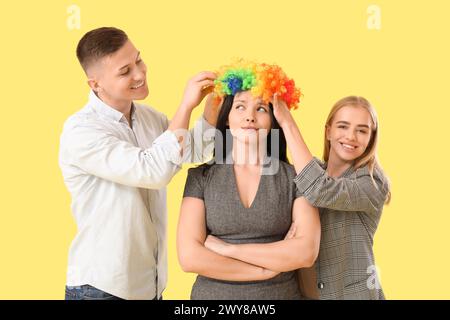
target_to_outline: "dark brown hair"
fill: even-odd
[[[102,27],[90,31],[85,34],[78,43],[76,51],[77,57],[81,65],[86,72],[88,67],[100,59],[117,51],[125,44],[128,39],[128,37],[124,31],[113,27]]]

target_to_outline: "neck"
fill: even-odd
[[[109,106],[118,111],[122,113],[125,117],[127,121],[130,126],[132,125],[131,120],[131,115],[132,101],[124,100],[117,101],[117,100],[112,99],[107,96],[100,94],[102,93],[97,93],[97,97]]]
[[[328,158],[327,167],[327,174],[331,177],[338,177],[342,175],[347,169],[353,165],[353,161],[348,161],[338,158],[334,153],[330,151],[329,160]]]
[[[109,97],[99,92],[100,93],[97,93],[98,98],[100,99],[109,106],[118,111],[122,113],[128,118],[130,115],[132,105],[132,101],[128,100],[116,100]]]

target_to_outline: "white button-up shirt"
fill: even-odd
[[[184,162],[202,162],[206,160],[208,147],[213,140],[214,134],[207,136],[213,127],[202,117],[190,132],[191,138],[196,137],[196,143],[187,143],[183,158],[180,154],[181,147],[174,133],[167,130],[169,124],[166,116],[153,108],[133,103],[130,127],[124,115],[103,102],[91,91],[87,105],[67,120],[64,126],[60,141],[59,162],[66,185],[72,197],[71,208],[76,221],[78,232],[70,247],[68,263],[67,286],[78,286],[88,284],[123,299],[152,299],[160,296],[165,288],[167,279],[166,217],[167,215],[165,187]]]

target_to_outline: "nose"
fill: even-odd
[[[136,71],[133,76],[135,81],[140,81],[145,79],[146,78],[147,68],[144,66],[140,68],[136,68],[135,67]]]
[[[352,141],[354,141],[356,137],[354,130],[348,130],[346,134],[346,136],[347,140]]]
[[[245,121],[248,123],[254,123],[255,121],[255,117],[256,119],[255,115],[254,110],[253,111],[250,107],[246,112],[245,117]]]
[[[142,71],[139,71],[134,74],[133,80],[138,81],[144,80],[146,77],[146,72]]]

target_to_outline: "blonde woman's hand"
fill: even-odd
[[[294,120],[291,113],[288,108],[286,102],[278,97],[278,94],[274,94],[272,101],[274,116],[277,121],[282,128],[287,125],[294,123]]]

